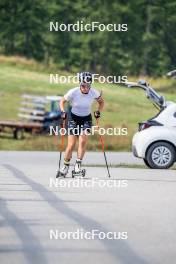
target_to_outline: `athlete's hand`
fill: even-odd
[[[100,118],[100,110],[99,112],[98,110],[94,112],[94,116],[96,119]]]
[[[67,113],[65,111],[61,111],[61,118],[62,120],[66,120],[67,116]]]

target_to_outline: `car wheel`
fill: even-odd
[[[171,167],[174,163],[176,160],[176,152],[173,146],[170,144],[169,143],[160,141],[161,142],[157,142],[151,145],[148,150],[145,158],[150,168],[155,169],[167,169]]]
[[[147,160],[144,158],[143,160],[146,166],[150,168],[150,166]]]
[[[20,140],[24,138],[23,129],[17,128],[17,130],[16,128],[14,132],[13,135],[14,133],[14,138],[18,140]]]

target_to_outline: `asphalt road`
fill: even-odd
[[[117,263],[142,264],[175,264],[176,254],[175,248],[176,244],[176,174],[175,170],[157,170],[122,168],[111,168],[111,180],[107,176],[106,167],[87,167],[87,174],[85,179],[72,179],[70,175],[67,179],[54,180],[58,164],[58,153],[36,152],[0,152],[0,264],[8,263],[19,264],[32,263],[36,264],[55,263],[87,264],[91,263],[102,264],[113,264]],[[119,154],[113,153],[108,153],[108,159],[111,164],[136,162],[129,153],[123,154],[125,158],[119,158]],[[100,153],[90,153],[85,160],[85,164],[104,164]],[[104,238],[109,234],[116,234],[116,239]],[[93,232],[102,236],[86,237],[86,234],[91,236]]]

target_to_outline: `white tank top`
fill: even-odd
[[[76,115],[79,116],[86,116],[90,114],[91,112],[91,106],[94,100],[98,99],[100,96],[100,92],[92,88],[91,87],[88,94],[83,94],[80,89],[80,87],[75,87],[77,88],[70,89],[64,96],[65,100],[71,103],[72,108],[71,112]]]

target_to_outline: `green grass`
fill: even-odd
[[[49,73],[58,73],[64,75],[53,66],[47,69],[44,66],[33,61],[28,61],[24,59],[10,57],[10,58],[0,56],[0,120],[18,120],[17,115],[22,93],[26,93],[40,95],[62,95],[70,88],[74,87],[76,85],[68,84],[49,84]],[[128,136],[106,136],[105,141],[107,150],[131,150],[131,140],[133,135],[137,129],[137,123],[151,117],[157,113],[157,111],[146,98],[144,92],[137,89],[130,89],[122,87],[118,85],[102,84],[96,83],[94,87],[103,91],[103,95],[105,100],[105,108],[100,122],[102,126],[124,127],[128,127]],[[7,150],[57,150],[59,140],[60,139],[48,136],[35,136],[25,135],[25,139],[18,141],[13,139],[12,135],[1,135],[0,140],[0,149]],[[170,100],[176,100],[174,80],[170,80],[165,78],[161,78],[157,79],[147,78],[151,85]],[[96,150],[100,148],[98,138],[97,136],[92,136],[89,140],[88,147],[89,150]],[[139,79],[132,76],[129,80],[133,81]],[[93,109],[96,109],[95,104]]]

